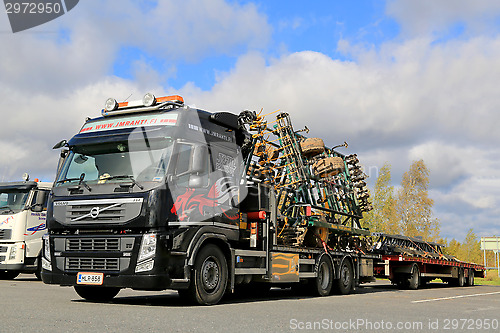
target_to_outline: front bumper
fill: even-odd
[[[158,291],[168,289],[173,287],[172,280],[166,275],[113,275],[104,273],[103,287],[109,287],[130,288],[138,290],[151,290]],[[77,279],[76,274],[70,274],[66,273],[60,274],[51,272],[46,270],[42,270],[41,275],[43,282],[47,284],[55,284],[63,286],[77,286]]]

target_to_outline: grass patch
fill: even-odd
[[[500,278],[498,275],[498,271],[496,270],[489,270],[485,272],[487,273],[485,278],[475,278],[475,284],[488,285],[499,285],[500,287]]]

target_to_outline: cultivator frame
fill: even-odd
[[[369,236],[370,232],[362,227],[360,222],[363,212],[371,210],[371,205],[368,199],[369,193],[363,180],[367,177],[362,170],[356,155],[345,156],[333,148],[346,147],[348,143],[332,148],[326,147],[321,139],[309,138],[299,133],[308,132],[307,128],[298,131],[294,130],[289,114],[277,111],[276,121],[267,122],[264,116],[253,111],[244,111],[240,116],[240,124],[246,125],[248,132],[252,134],[247,145],[249,153],[245,158],[247,181],[258,181],[274,189],[277,197],[278,219],[278,242],[284,245],[301,246],[300,245],[329,247],[338,250],[360,250],[367,247],[361,236]]]

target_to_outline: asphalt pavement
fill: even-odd
[[[175,291],[149,292],[122,290],[113,301],[105,303],[94,303],[83,300],[74,292],[73,288],[48,285],[36,280],[33,275],[24,274],[12,281],[0,280],[0,332],[215,332],[365,332],[454,332],[459,331],[500,332],[500,286],[449,287],[440,283],[433,283],[420,290],[399,290],[386,281],[379,281],[360,288],[353,294],[344,296],[313,297],[295,294],[292,290],[274,288],[265,296],[233,296],[225,298],[221,304],[213,306],[190,306],[183,302]]]

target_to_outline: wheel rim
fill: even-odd
[[[220,268],[217,260],[213,257],[208,257],[203,263],[201,271],[202,282],[204,289],[208,291],[212,291],[216,289],[219,284],[220,280]]]
[[[350,284],[350,278],[351,278],[349,273],[349,269],[347,265],[343,265],[341,273],[341,281],[343,285],[343,286],[347,288]]]
[[[326,290],[328,288],[329,282],[329,270],[326,262],[324,262],[320,265],[319,274],[319,281],[320,287],[324,290]]]

